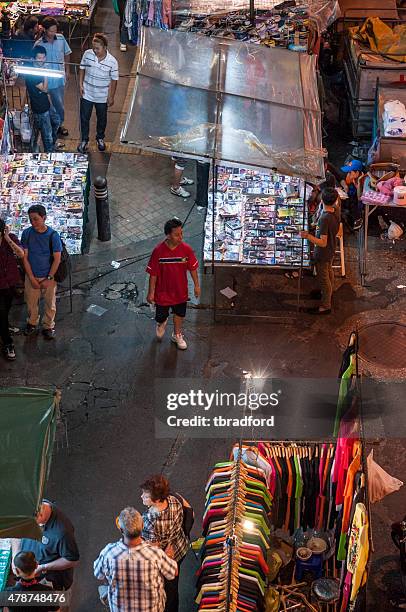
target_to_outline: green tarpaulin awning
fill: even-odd
[[[25,537],[41,539],[41,532],[35,521],[34,517],[43,495],[44,488],[49,472],[56,427],[56,400],[54,391],[29,388],[5,388],[0,391],[0,538],[14,537],[18,538]]]

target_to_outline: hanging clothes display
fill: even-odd
[[[199,610],[222,610],[252,612],[263,610],[263,604],[268,571],[266,559],[269,548],[270,524],[269,515],[272,504],[272,497],[268,489],[265,471],[259,468],[245,464],[239,455],[236,460],[216,465],[206,485],[206,501],[203,519],[203,529],[204,541],[201,551],[202,564],[197,574],[197,592],[196,601]]]
[[[127,0],[124,13],[124,23],[130,41],[134,44],[138,44],[140,34],[142,25],[167,30],[171,28],[172,21],[172,12],[170,0]]]

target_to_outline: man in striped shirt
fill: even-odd
[[[94,564],[94,574],[97,579],[108,581],[107,598],[111,612],[164,612],[166,598],[164,587],[164,579],[173,580],[178,572],[177,563],[159,548],[142,540],[141,535],[143,527],[141,514],[131,507],[126,507],[115,520],[123,538],[117,542],[109,544],[103,549]]]
[[[80,104],[81,142],[77,150],[82,153],[86,152],[89,138],[89,125],[94,105],[97,120],[96,127],[96,142],[100,151],[104,151],[106,147],[104,141],[107,122],[107,109],[114,104],[114,98],[119,77],[117,60],[108,52],[108,40],[104,34],[97,33],[93,36],[92,49],[87,50],[83,55],[80,66],[80,93],[81,97]]]

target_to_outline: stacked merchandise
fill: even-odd
[[[211,610],[215,612],[226,609],[230,612],[238,610],[249,612],[263,610],[263,606],[268,568],[266,560],[269,547],[270,526],[268,517],[272,502],[268,489],[264,472],[260,469],[246,465],[238,457],[235,461],[217,464],[206,485],[206,500],[203,524],[204,541],[201,551],[202,562],[197,574],[197,597],[198,611]]]
[[[82,241],[85,205],[85,191],[87,183],[88,167],[87,155],[69,153],[41,153],[37,154],[16,154],[7,156],[1,181],[0,200],[0,214],[10,227],[10,231],[20,236],[25,228],[30,225],[27,213],[28,208],[34,204],[43,204],[47,210],[47,223],[59,232],[70,254],[80,254],[82,249]]]
[[[11,562],[11,543],[9,539],[2,539],[0,542],[0,592],[5,590],[7,583]]]
[[[262,44],[271,47],[280,46],[297,51],[307,51],[310,24],[307,9],[301,6],[288,6],[284,8],[276,8],[270,11],[257,11],[254,26],[250,20],[249,13],[243,11],[217,15],[210,15],[194,16],[180,23],[178,29],[185,31],[191,31],[207,35],[240,40],[258,44]]]
[[[215,197],[214,242],[214,261],[223,262],[272,266],[298,267],[310,265],[310,254],[308,245],[301,240],[299,233],[305,224],[304,203],[304,182],[297,178],[268,173],[264,171],[225,167],[218,167],[217,190]],[[210,195],[205,227],[204,258],[205,262],[212,261],[213,227],[213,199]]]
[[[44,15],[62,16],[63,15],[75,17],[76,16],[89,16],[90,10],[90,0],[33,0],[29,2],[20,2],[0,3],[0,5],[6,12],[12,24],[15,24],[19,17],[25,17],[30,14],[35,15],[39,14]]]
[[[384,107],[383,120],[385,136],[400,137],[406,137],[406,107],[400,100],[391,100],[384,103]]]
[[[63,15],[65,11],[65,4],[64,0],[41,0],[40,6],[41,14],[46,15],[50,15],[54,16]]]

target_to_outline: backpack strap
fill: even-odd
[[[52,242],[53,236],[56,232],[57,231],[53,230],[50,235],[49,238],[49,243],[50,255],[53,256],[53,246]]]

